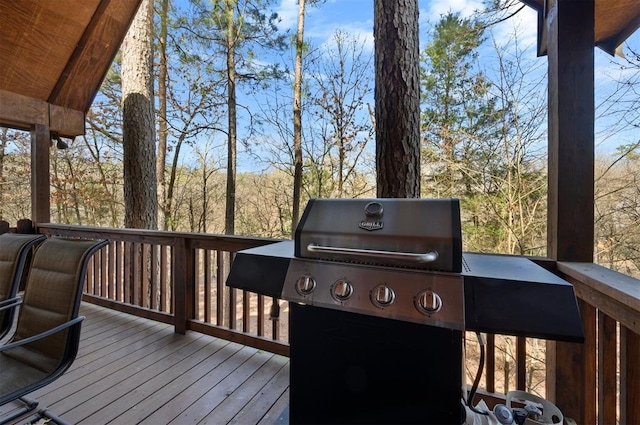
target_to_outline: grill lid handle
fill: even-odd
[[[414,253],[363,249],[325,246],[317,245],[312,243],[307,246],[307,250],[310,252],[334,254],[349,254],[366,258],[376,258],[406,260],[418,263],[428,263],[435,262],[438,258],[438,253],[435,251],[424,253]]]

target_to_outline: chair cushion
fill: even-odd
[[[0,384],[0,397],[31,385],[39,381],[45,377],[47,373],[26,363],[16,360],[4,353],[0,353]],[[30,363],[37,361],[34,357]]]

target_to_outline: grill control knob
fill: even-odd
[[[303,275],[297,279],[295,285],[295,289],[300,295],[304,296],[308,295],[314,291],[316,287],[316,282],[312,277],[307,275]]]
[[[417,295],[415,302],[416,307],[421,313],[429,315],[437,312],[441,309],[443,304],[440,296],[435,292],[431,290],[423,290]]]
[[[391,305],[395,300],[395,293],[392,289],[385,285],[381,284],[374,288],[370,295],[372,303],[379,307],[387,307]]]
[[[345,279],[338,279],[332,286],[330,290],[332,295],[334,299],[341,302],[346,300],[352,296],[353,292],[353,286]]]

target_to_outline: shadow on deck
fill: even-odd
[[[85,316],[79,353],[73,365],[59,380],[29,395],[63,420],[76,424],[286,424],[289,393],[289,358],[195,332],[189,332],[185,335],[175,334],[172,326],[148,320],[89,304],[83,303],[80,313]],[[4,414],[12,405],[0,407],[0,414]]]

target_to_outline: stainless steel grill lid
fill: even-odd
[[[308,203],[295,233],[295,257],[388,266],[397,266],[427,270],[435,270],[458,273],[462,271],[462,248],[459,199],[380,198],[376,199],[312,199]]]

